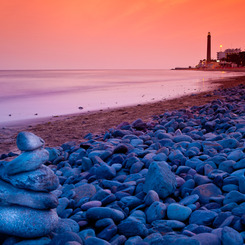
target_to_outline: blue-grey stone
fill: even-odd
[[[234,176],[228,176],[230,177],[226,177],[223,181],[223,185],[232,184],[238,185],[239,179],[238,177]]]
[[[85,211],[93,207],[101,207],[102,206],[102,202],[100,201],[90,201],[88,202],[87,202],[82,205],[81,206],[81,210]]]
[[[91,197],[91,201],[96,200],[100,201],[104,199],[106,197],[110,195],[110,191],[106,190],[102,190],[104,189],[98,191],[94,194],[95,195]]]
[[[168,157],[167,156],[165,153],[159,153],[155,155],[155,157],[154,155],[152,159],[155,161],[166,161]]]
[[[18,148],[22,151],[32,151],[39,148],[43,146],[45,142],[44,141],[44,140],[34,134],[30,132],[21,132],[17,135],[17,138],[16,143]]]
[[[188,196],[181,200],[180,200],[179,204],[186,205],[186,206],[194,203],[198,201],[199,200],[199,196],[197,194],[193,194],[193,195]]]
[[[143,167],[144,167],[144,163],[143,163],[139,161],[135,163],[131,166],[130,170],[130,174],[134,174],[140,172]]]
[[[243,243],[243,239],[240,233],[233,229],[233,228],[227,226],[223,228],[222,233],[222,244],[225,245],[242,245]]]
[[[204,184],[196,187],[192,192],[191,194],[197,194],[199,196],[199,200],[202,204],[206,204],[210,202],[209,201],[210,197],[216,197],[222,194],[221,190],[215,185],[212,183],[207,183],[209,184]]]
[[[160,244],[177,245],[181,245],[185,244],[192,245],[200,245],[200,244],[196,239],[195,241],[192,237],[188,237],[183,235],[179,235],[175,233],[169,234],[167,234],[162,237],[163,239]]]
[[[226,161],[222,161],[224,162],[220,163],[218,169],[219,169],[228,173],[232,173],[234,171],[233,167],[235,163],[236,162],[232,160],[228,160]]]
[[[45,210],[49,209],[56,208],[58,204],[58,199],[55,195],[51,193],[37,192],[30,191],[22,189],[19,189],[1,180],[0,181],[0,201],[1,205],[15,205],[29,207],[35,209]]]
[[[157,227],[162,225],[167,226],[173,229],[182,229],[186,226],[185,223],[182,222],[177,220],[162,220],[164,219],[160,220],[153,221],[151,225],[154,227]]]
[[[97,220],[105,218],[110,218],[114,220],[116,222],[118,222],[124,219],[124,214],[120,211],[112,208],[104,207],[94,207],[87,210],[86,215],[87,219],[92,220]]]
[[[77,202],[79,202],[79,200],[85,197],[89,197],[90,198],[95,195],[96,191],[96,189],[94,185],[90,184],[86,184],[79,186],[73,189],[73,190],[75,193],[75,195],[73,199]]]
[[[94,157],[98,156],[100,158],[103,160],[104,160],[109,157],[112,153],[112,152],[104,150],[95,150],[91,151],[88,155],[88,158],[92,159],[93,162],[94,158]]]
[[[55,234],[51,241],[50,245],[60,245],[69,244],[69,242],[77,242],[82,245],[83,245],[83,241],[81,239],[78,235],[77,233],[71,232],[62,232],[64,233]]]
[[[183,164],[186,160],[185,156],[184,156],[180,150],[175,150],[171,151],[171,152],[168,157],[169,157],[169,160],[174,164]]]
[[[152,162],[150,166],[147,174],[145,180],[144,188],[143,189],[146,194],[149,190],[153,190],[157,192],[160,198],[165,198],[174,192],[176,188],[177,183],[176,182],[175,176],[171,171],[168,164],[165,162]]]
[[[51,240],[50,238],[46,237],[41,237],[43,238],[33,239],[23,240],[19,242],[15,243],[15,245],[46,245],[50,244]],[[4,245],[6,242],[5,240]]]
[[[114,163],[110,166],[116,170],[116,172],[120,171],[122,168],[122,164],[118,163]]]
[[[126,244],[124,243],[128,240],[127,239],[124,235],[120,235],[119,234],[115,235],[110,241],[110,244],[113,245],[121,245]]]
[[[93,166],[93,164],[90,158],[86,157],[82,157],[82,169],[83,171],[87,171],[91,169]]]
[[[136,120],[131,124],[133,128],[135,128],[137,130],[145,130],[146,126],[147,126],[146,123],[143,122],[142,119],[138,119]]]
[[[134,196],[126,196],[122,198],[121,197],[121,202],[125,204],[126,207],[129,207],[129,209],[132,209],[138,206],[142,203],[142,202],[143,201],[138,198]]]
[[[105,164],[103,164],[97,168],[96,169],[96,175],[97,179],[111,179],[115,177],[116,175],[116,170],[110,166],[104,163]]]
[[[231,216],[231,212],[222,212],[218,214],[213,223],[214,228],[215,227],[219,227],[224,221],[227,217]]]
[[[149,235],[145,238],[144,237],[144,242],[147,244],[160,244],[162,241],[162,235],[159,233],[153,233]]]
[[[245,194],[243,194],[237,191],[232,191],[228,193],[227,194],[223,202],[224,205],[234,202],[239,204],[240,203],[245,201]]]
[[[80,245],[82,244],[76,241],[69,241],[64,244],[66,245]]]
[[[223,184],[222,189],[224,192],[237,191],[238,191],[238,185],[232,184],[227,184],[229,185],[224,185]]]
[[[141,139],[132,139],[130,142],[130,143],[133,147],[137,147],[139,145],[143,144],[143,140]]]
[[[244,194],[245,194],[245,176],[241,177],[239,179],[239,191]]]
[[[182,178],[176,175],[177,188],[182,186],[185,182],[186,181]]]
[[[44,192],[48,192],[57,189],[57,188],[59,184],[59,180],[58,178],[50,168],[44,165],[41,166],[41,167],[35,170],[26,172],[19,173],[11,176],[0,173],[0,177],[15,187],[30,190]]]
[[[115,201],[116,200],[116,196],[113,194],[109,194],[109,195],[105,197],[105,198],[101,200],[102,206],[108,205],[110,203]]]
[[[228,148],[232,149],[237,147],[239,144],[239,142],[235,139],[229,138],[231,139],[226,139],[218,141],[218,143],[222,146],[224,147],[222,148]]]
[[[133,236],[129,237],[129,238],[125,243],[125,245],[133,245],[140,244],[144,241],[143,240],[140,236],[135,235],[137,236]]]
[[[186,135],[182,134],[184,135],[178,135],[173,137],[173,141],[176,142],[181,142],[185,141],[188,142],[192,142],[192,138],[190,136]]]
[[[184,221],[189,218],[189,217],[192,212],[192,210],[190,208],[177,203],[172,203],[168,206],[167,211],[167,215],[170,220],[173,220]]]
[[[207,225],[213,224],[212,223],[215,218],[216,218],[217,214],[218,213],[208,210],[195,210],[191,215],[189,220],[190,224]]]
[[[89,238],[85,241],[85,245],[110,245],[110,243],[104,240],[97,237],[93,237]]]
[[[191,147],[185,152],[185,156],[190,157],[197,156],[199,154],[200,150],[198,147]]]
[[[206,152],[211,149],[213,149],[217,151],[219,151],[223,149],[222,145],[218,142],[210,141],[203,141],[202,143],[203,151]]]
[[[117,187],[122,186],[122,183],[119,182],[114,180],[105,180],[105,179],[101,181],[101,184],[104,189],[108,189],[106,188],[110,189],[114,187]]]
[[[64,219],[59,219],[58,223],[54,230],[53,231],[53,232],[58,233],[69,232],[73,232],[78,233],[80,228],[79,227],[78,223],[72,219],[68,219],[66,218]]]
[[[60,156],[60,151],[59,150],[55,148],[45,147],[45,148],[49,153],[49,157],[48,161],[54,162],[53,161]]]
[[[212,232],[212,228],[209,227],[204,225],[198,225],[198,227],[195,227],[192,231],[192,232],[197,234],[202,233],[207,233],[205,232],[210,233]]]
[[[17,157],[13,160],[9,162],[5,162],[5,164],[3,165],[5,173],[9,175],[11,175],[34,170],[38,169],[41,165],[47,162],[49,158],[49,152],[46,150],[42,148],[41,149],[37,149],[33,151],[28,152],[24,152]]]
[[[230,203],[225,205],[220,208],[222,212],[230,211],[236,207],[238,206],[238,204],[234,202],[232,203]]]
[[[126,154],[128,152],[128,148],[126,144],[118,144],[114,149],[113,155],[114,154],[121,153]]]
[[[242,217],[241,216],[245,213],[245,202],[243,202],[243,203],[237,206],[234,205],[232,210],[232,214],[238,216]]]
[[[106,227],[100,232],[97,235],[98,238],[103,239],[107,241],[111,240],[113,237],[113,236],[117,234],[117,226],[114,224],[112,224]]]
[[[167,208],[165,204],[158,201],[156,201],[152,203],[145,213],[146,213],[146,218],[148,223],[151,223],[156,220],[160,220],[164,218],[165,216],[166,210]]]
[[[237,149],[237,150],[232,151],[227,157],[228,160],[232,160],[236,162],[243,158],[244,158],[244,154],[242,150]]]
[[[207,184],[212,182],[207,176],[199,175],[201,174],[197,174],[195,175],[194,176],[194,180],[197,186],[204,185],[202,184]]]
[[[245,158],[242,159],[234,164],[233,167],[235,169],[240,169],[245,168]]]
[[[241,168],[237,170],[232,173],[231,172],[231,176],[242,177],[245,175],[245,168]],[[236,162],[234,165],[235,167]]]
[[[138,236],[144,237],[148,235],[148,231],[145,225],[145,214],[141,211],[136,211],[131,214],[131,215],[121,222],[118,226],[119,233],[124,235],[127,237],[135,236],[140,235]]]
[[[235,217],[236,216],[230,215],[232,216],[227,217],[219,227],[222,228],[226,226],[230,226],[232,223]]]
[[[56,209],[58,215],[60,216],[65,209],[66,209],[69,204],[69,199],[65,197],[60,198],[58,199],[59,203]]]
[[[39,237],[47,235],[57,226],[58,222],[58,218],[57,213],[53,210],[37,210],[29,208],[18,206],[2,206],[0,209],[0,233],[21,237],[28,238]]]
[[[192,239],[198,240],[200,245],[220,245],[222,244],[220,240],[217,235],[210,233],[202,233],[198,234],[192,237]]]
[[[81,231],[78,233],[78,234],[81,239],[82,239],[83,243],[85,243],[85,242],[88,238],[95,237],[96,237],[95,231],[92,229],[85,229]]]
[[[113,224],[114,224],[114,221],[110,218],[103,218],[105,219],[101,219],[97,221],[96,220],[95,227],[97,228],[101,228],[99,229],[104,228]]]
[[[144,200],[146,205],[149,206],[154,202],[157,201],[159,201],[159,197],[157,193],[158,192],[156,192],[153,190],[149,190],[147,194],[146,195]]]
[[[182,173],[187,173],[191,168],[188,166],[179,166],[176,171],[177,176],[178,175]]]

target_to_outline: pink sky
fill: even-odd
[[[178,66],[196,65],[200,59],[206,58],[206,45],[207,33],[211,31],[212,41],[212,58],[216,58],[216,53],[219,49],[219,45],[223,44],[223,49],[230,48],[245,48],[244,16],[245,0],[207,0],[203,1],[193,0],[0,0],[0,31],[1,35],[0,42],[0,69],[89,69],[142,68],[172,68]]]

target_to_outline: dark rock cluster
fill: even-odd
[[[77,146],[74,142],[68,142],[57,148],[45,148],[49,153],[49,160],[46,164],[49,169],[53,170],[59,179],[60,185],[57,190],[53,191],[58,198],[59,203],[56,209],[59,217],[59,221],[53,231],[47,236],[32,240],[25,240],[10,236],[5,239],[6,244],[55,244],[75,245],[80,244],[92,245],[97,244],[124,244],[128,245],[139,244],[193,244],[198,245],[243,244],[245,239],[245,87],[241,85],[236,88],[214,91],[224,98],[202,106],[168,112],[154,117],[154,121],[146,123],[139,119],[131,124],[124,123],[100,136],[86,135],[86,141]],[[1,178],[16,188],[20,188],[12,177],[10,182],[9,178],[16,175],[15,167],[5,162],[0,165],[11,174]],[[30,172],[35,170],[30,166]],[[35,167],[41,165],[36,162]]]

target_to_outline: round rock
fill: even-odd
[[[17,141],[16,142],[19,149],[19,150],[24,151],[32,151],[39,148],[43,146],[45,142],[44,141],[43,139],[30,132],[20,132],[17,137]]]
[[[114,222],[118,222],[124,219],[124,214],[120,211],[112,208],[104,207],[92,207],[94,208],[90,208],[86,213],[86,215],[87,219],[92,220],[97,220],[105,218],[110,218],[114,220]]]
[[[173,220],[184,221],[189,218],[189,217],[192,212],[192,210],[188,207],[181,205],[177,203],[173,203],[169,205],[167,209],[167,215],[170,220]]]

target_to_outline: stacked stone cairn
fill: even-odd
[[[57,226],[58,220],[58,216],[55,209],[58,205],[58,198],[51,192],[59,187],[59,181],[57,177],[50,168],[44,165],[49,159],[49,152],[44,147],[44,141],[37,136],[29,132],[20,132],[17,137],[17,146],[22,152],[20,155],[11,161],[0,163],[0,233],[25,238],[31,238],[44,236],[48,234]]]

